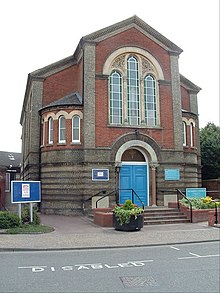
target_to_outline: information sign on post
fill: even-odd
[[[30,203],[30,214],[31,222],[33,222],[33,205],[31,205],[35,202],[40,202],[41,200],[41,192],[40,181],[11,181],[11,203],[15,203],[19,204],[19,216],[21,219],[21,204],[24,203]]]

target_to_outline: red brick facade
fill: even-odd
[[[48,213],[57,210],[61,213],[65,210],[82,210],[82,200],[103,188],[111,190],[117,187],[120,183],[118,169],[122,162],[123,153],[134,150],[141,153],[149,172],[147,176],[147,189],[149,204],[163,204],[163,194],[164,190],[200,185],[200,164],[197,96],[200,88],[195,85],[179,73],[178,59],[183,50],[135,16],[119,23],[91,34],[81,39],[74,55],[30,74],[28,81],[21,121],[23,129],[23,178],[42,178],[43,207]],[[138,113],[138,124],[129,122],[128,71],[128,60],[131,56],[137,59],[139,76],[138,83],[139,98]],[[112,122],[110,82],[113,70],[121,76],[121,88],[122,104],[120,109],[122,118],[120,123]],[[145,95],[146,87],[145,83],[146,76],[152,76],[155,82],[154,99],[156,118],[154,124],[148,124]],[[109,181],[102,183],[94,182],[91,177],[92,169],[108,169],[110,173]],[[164,173],[166,169],[177,169],[180,173],[180,179],[176,182],[164,180]],[[76,115],[80,120],[80,137],[79,141],[73,140],[73,119]],[[65,140],[59,143],[59,132],[61,128],[59,124],[60,117],[65,117]],[[49,143],[49,128],[48,121],[53,118],[53,141]],[[183,144],[183,121],[186,125],[186,145]],[[33,109],[31,118],[26,115],[25,109]],[[31,126],[30,138],[24,130]],[[40,119],[41,128],[37,128],[36,124]],[[55,196],[57,201],[52,202],[51,195]]]

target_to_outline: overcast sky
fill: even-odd
[[[0,151],[21,152],[21,133],[20,118],[28,74],[36,70],[69,56],[73,54],[81,37],[128,18],[135,14],[183,50],[179,59],[180,73],[197,85],[202,88],[198,96],[200,127],[204,127],[209,121],[219,125],[219,0],[138,0],[134,1],[128,0],[113,0],[109,1],[97,0],[83,0],[79,1],[71,0],[2,0],[0,4],[0,16],[1,38],[0,55],[1,59],[0,68],[1,91],[0,106],[0,129],[1,133],[0,144]]]

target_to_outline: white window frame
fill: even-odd
[[[49,144],[53,144],[53,119],[51,116],[48,120],[48,142]]]
[[[151,74],[147,74],[144,79],[144,102],[145,108],[144,106],[145,114],[145,121],[147,126],[156,126],[157,124],[157,115],[158,117],[157,110],[157,96],[156,81],[155,77]],[[147,83],[149,78],[153,87],[148,87]],[[150,89],[152,90],[152,94],[151,95],[152,101],[150,101],[150,95],[148,91]],[[149,109],[150,106],[153,109]],[[153,122],[151,123],[150,121],[152,120]]]
[[[63,116],[63,115],[59,117],[59,143],[66,143],[66,119],[65,116]],[[64,124],[65,122],[64,128],[61,124],[63,118]],[[61,139],[62,136],[64,136],[65,138],[65,139]],[[64,132],[64,135],[60,135],[62,134],[60,133]]]
[[[140,125],[140,95],[139,68],[139,64],[138,59],[134,56],[132,55],[127,58],[127,77],[128,75],[127,82],[127,91],[128,111],[128,121],[129,125]],[[135,68],[132,69],[132,64],[135,64]],[[132,73],[136,73],[135,78],[134,78]]]
[[[162,71],[157,71],[157,67],[149,56],[144,56],[135,51],[134,53],[126,51],[125,54],[114,55],[114,58],[108,61],[109,67],[108,70],[105,64],[105,72],[109,70],[109,124],[122,127],[135,127],[154,128],[159,127],[160,123],[159,98],[159,93],[158,80],[163,79]],[[114,72],[120,73],[122,85],[121,86],[122,112],[118,109],[119,116],[121,115],[121,123],[115,123],[114,118],[114,109],[112,109],[112,83],[111,77]],[[152,75],[154,88],[153,93],[154,98],[153,103],[153,110],[147,113],[146,108],[145,78]],[[150,114],[152,117],[148,119],[146,114]],[[134,60],[136,60],[136,65],[135,67]],[[116,116],[118,112],[115,110]],[[117,120],[120,121],[120,116]],[[151,109],[152,105],[150,105]]]
[[[72,143],[79,143],[80,141],[80,117],[78,115],[74,115],[72,118]],[[74,130],[78,130],[78,139],[74,139]],[[78,125],[76,128],[74,125],[74,119],[77,118],[78,120]]]
[[[187,146],[187,123],[184,121],[182,121],[183,133],[183,146]]]
[[[123,120],[123,109],[122,90],[122,77],[120,73],[117,71],[115,70],[111,72],[110,77],[110,105],[109,103],[110,111],[110,124],[112,124],[121,125]],[[114,75],[117,75],[118,77],[119,82],[118,87],[119,85],[119,91],[117,92],[114,91],[114,85],[112,81]],[[117,100],[114,99],[114,95],[117,95]],[[115,104],[117,104],[117,107],[115,107]],[[117,116],[117,112],[118,110],[118,114]]]
[[[194,126],[192,122],[190,124],[190,146],[193,147],[194,145]]]

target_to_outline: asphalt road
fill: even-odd
[[[220,242],[217,241],[213,242],[204,242],[193,244],[180,244],[172,246],[167,245],[136,248],[92,249],[86,250],[18,252],[1,252],[0,255],[0,292],[101,292],[205,292],[219,292],[220,288]]]

